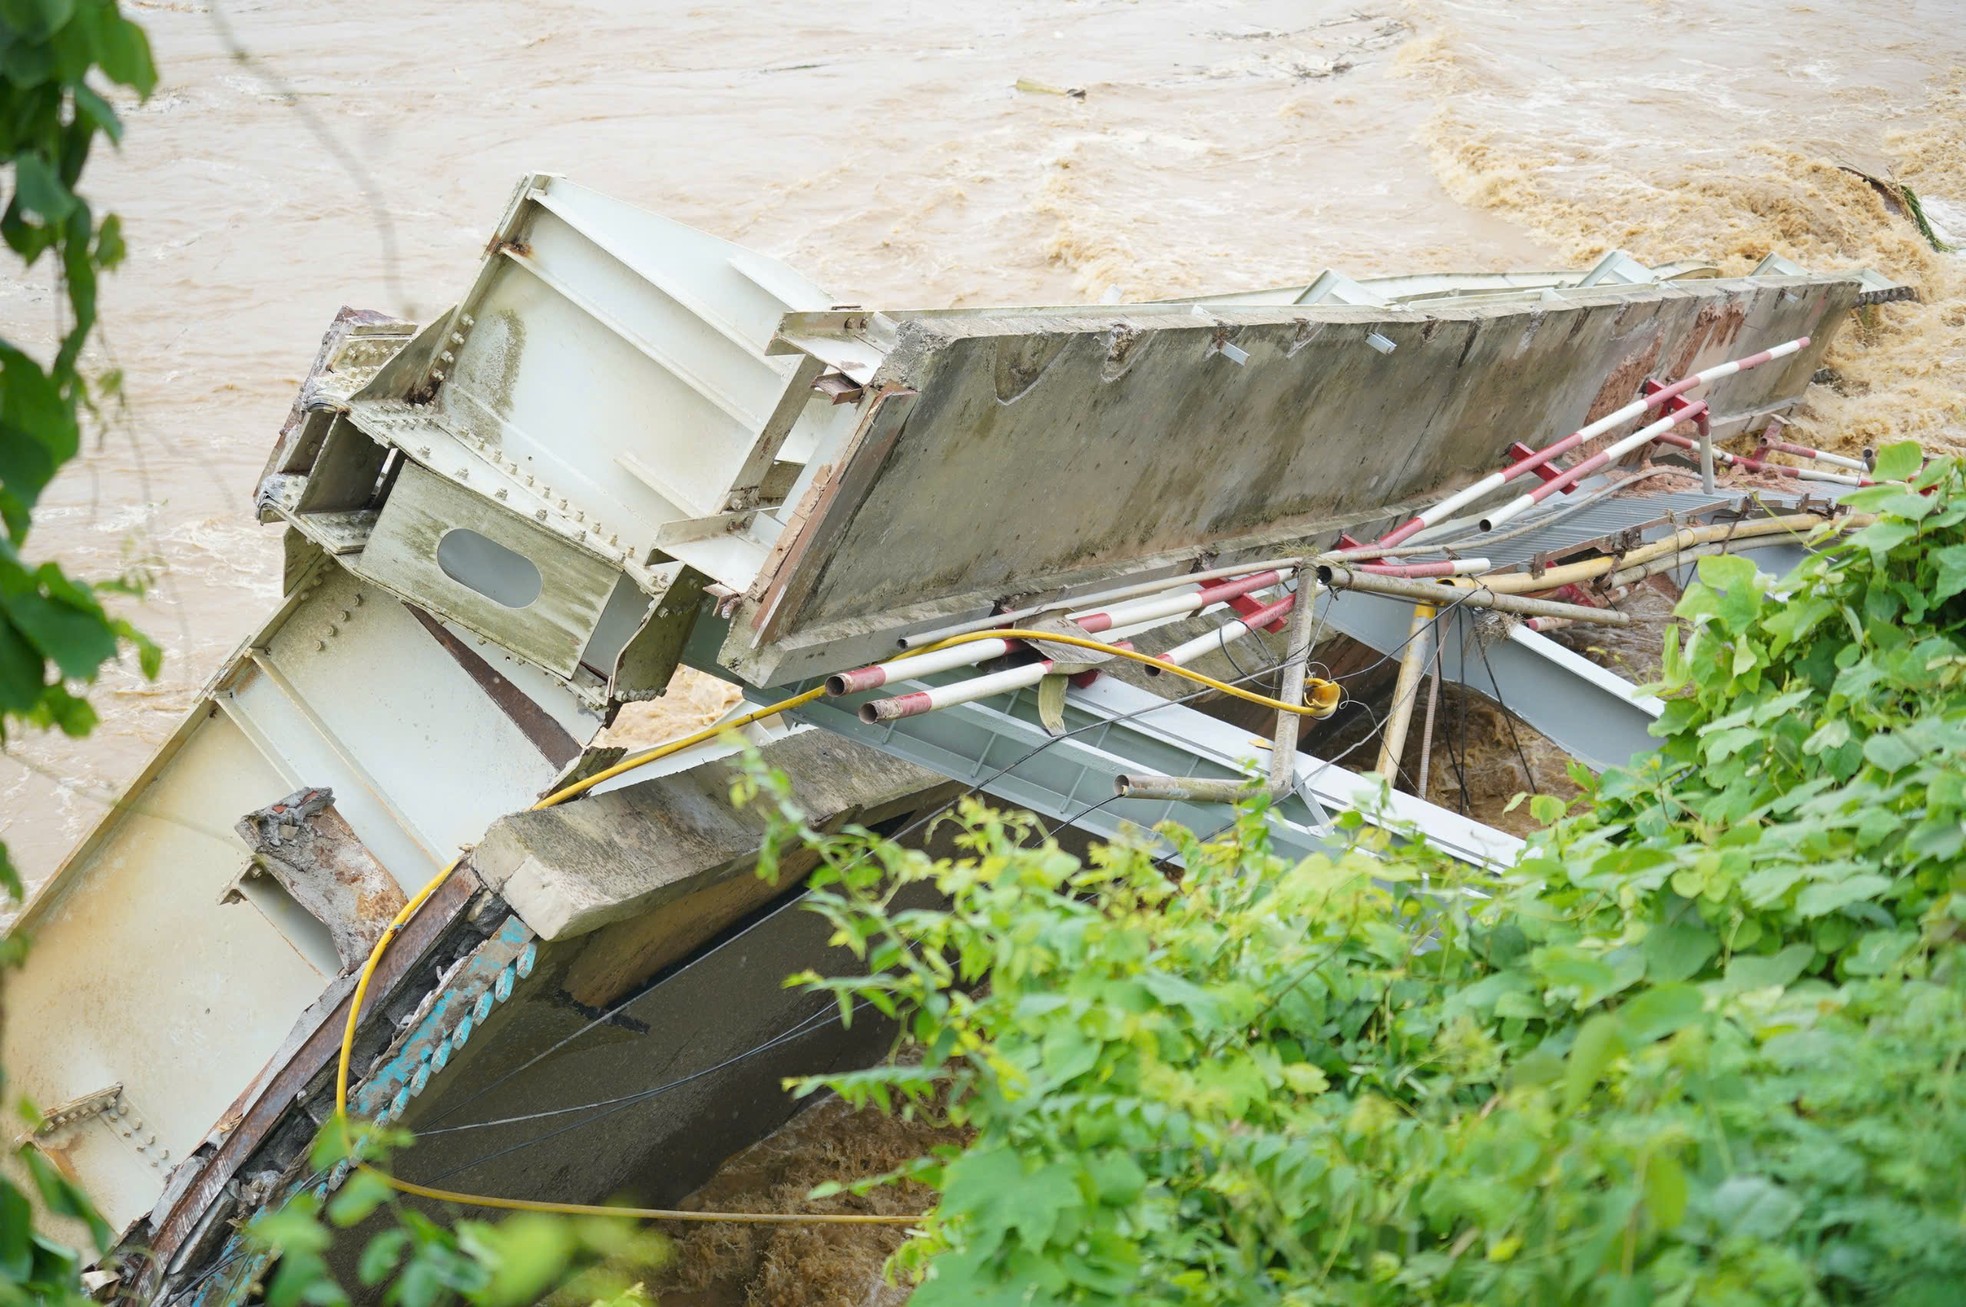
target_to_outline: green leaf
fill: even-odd
[[[1701,558],[1696,566],[1701,583],[1715,590],[1731,593],[1756,589],[1757,569],[1751,559],[1738,555],[1720,555]]]
[[[1899,547],[1919,534],[1917,527],[1911,524],[1896,521],[1880,520],[1852,534],[1849,538],[1851,544],[1869,551],[1874,555],[1881,556]]]
[[[1683,983],[1670,983],[1647,989],[1622,1006],[1617,1014],[1625,1047],[1635,1049],[1668,1036],[1700,1019],[1704,1009],[1704,998],[1698,987]]]
[[[1889,878],[1875,874],[1859,874],[1836,881],[1815,883],[1805,888],[1797,897],[1796,912],[1803,918],[1818,917],[1863,900],[1874,898],[1891,889],[1893,883]]]
[[[1566,1063],[1564,1100],[1566,1113],[1574,1113],[1587,1101],[1612,1061],[1624,1051],[1622,1024],[1615,1014],[1604,1013],[1593,1017],[1584,1023],[1573,1044]]]
[[[15,153],[13,160],[15,176],[15,200],[21,208],[45,224],[52,226],[64,222],[76,209],[77,199],[47,159],[30,149]]]
[[[156,85],[156,73],[148,40],[142,28],[111,11],[105,18],[100,32],[98,57],[103,73],[115,82],[131,88],[141,97],[147,97]]]
[[[1872,477],[1878,481],[1903,481],[1916,474],[1923,464],[1923,450],[1917,441],[1903,441],[1885,445],[1877,449]]]
[[[8,1282],[21,1283],[29,1279],[33,1271],[34,1253],[32,1242],[33,1211],[26,1196],[11,1182],[0,1178],[0,1285]]]
[[[1816,952],[1812,944],[1801,943],[1792,945],[1772,955],[1737,955],[1730,960],[1725,970],[1723,988],[1735,992],[1779,986],[1784,987],[1796,980],[1813,961]]]
[[[362,1285],[372,1287],[379,1285],[393,1273],[410,1241],[410,1232],[401,1226],[380,1232],[372,1238],[364,1249],[358,1264],[357,1276]]]
[[[1949,545],[1932,551],[1929,556],[1937,565],[1937,575],[1932,595],[1934,600],[1942,601],[1966,590],[1966,543]]]
[[[94,676],[102,663],[116,656],[116,640],[113,628],[98,610],[84,609],[31,591],[9,592],[0,589],[0,610],[46,659],[54,663],[65,677],[85,680]]]
[[[1871,736],[1863,743],[1862,752],[1865,759],[1885,772],[1895,772],[1917,761],[1918,751],[1895,734],[1879,733]]]
[[[1648,977],[1655,983],[1668,983],[1686,980],[1697,974],[1718,951],[1719,941],[1712,932],[1697,924],[1668,924],[1653,927],[1646,936],[1642,946],[1646,961]]]
[[[367,1167],[357,1167],[349,1174],[345,1183],[328,1206],[328,1216],[334,1225],[343,1228],[354,1226],[365,1220],[379,1207],[390,1199],[393,1192],[387,1180],[381,1173]]]
[[[1661,1151],[1648,1156],[1645,1172],[1645,1202],[1647,1217],[1655,1230],[1670,1230],[1678,1227],[1685,1216],[1689,1198],[1689,1187],[1685,1171],[1677,1159],[1668,1153]]]

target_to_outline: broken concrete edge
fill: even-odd
[[[760,812],[731,805],[731,786],[742,775],[742,762],[725,758],[565,806],[513,815],[496,822],[471,857],[473,869],[542,940],[561,940],[648,912],[754,866],[768,823]],[[787,774],[794,802],[817,827],[834,828],[847,823],[876,824],[904,806],[918,806],[925,792],[953,786],[945,777],[860,744],[821,732],[803,731],[761,749],[762,764]]]

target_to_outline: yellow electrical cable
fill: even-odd
[[[1089,638],[1054,632],[1019,628],[1005,628],[961,634],[898,655],[897,660],[963,644],[989,639],[1008,639],[1049,642],[1101,652],[1145,665],[1263,707],[1314,718],[1328,717],[1337,706],[1342,690],[1337,683],[1313,677],[1306,681],[1307,703],[1293,704],[1234,685],[1141,652]]]
[[[468,1194],[420,1186],[358,1162],[359,1168],[381,1177],[393,1189],[410,1195],[473,1206],[572,1215],[603,1215],[645,1219],[781,1224],[912,1224],[921,1218],[915,1215],[791,1214],[701,1212],[559,1203]],[[1152,666],[1164,672],[1265,707],[1311,717],[1327,717],[1338,705],[1340,686],[1315,677],[1307,681],[1307,703],[1293,705],[1117,645],[1063,633],[1017,628],[1007,628],[966,633],[899,654],[897,661],[940,649],[992,639],[1039,640],[1091,650]],[[336,1115],[346,1148],[353,1155],[354,1143],[348,1115],[349,1080],[353,1046],[366,994],[385,951],[413,914],[446,882],[463,860],[461,853],[408,901],[379,936],[358,977],[339,1050],[336,1085]],[[558,806],[613,778],[736,729],[805,705],[825,695],[822,686],[657,746],[616,763],[539,799],[530,810],[537,811]]]

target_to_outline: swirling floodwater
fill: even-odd
[[[106,286],[98,366],[124,370],[127,400],[45,499],[31,550],[94,578],[148,568],[150,597],[124,608],[169,651],[158,682],[112,667],[96,689],[102,725],[86,740],[17,735],[0,761],[0,833],[31,880],[45,876],[183,718],[204,683],[279,600],[279,533],[252,520],[253,482],[325,326],[343,303],[427,318],[465,289],[513,182],[525,171],[553,171],[792,262],[843,301],[898,307],[1145,297],[1305,281],[1329,265],[1354,273],[1576,265],[1617,246],[1649,261],[1702,256],[1735,273],[1775,250],[1816,271],[1867,264],[1920,284],[1924,302],[1882,308],[1838,343],[1841,391],[1820,386],[1801,418],[1818,443],[1850,447],[1909,433],[1936,445],[1966,439],[1959,377],[1966,354],[1966,264],[1931,250],[1856,172],[1911,184],[1935,222],[1966,237],[1966,26],[1959,4],[1512,0],[1004,0],[964,6],[889,0],[762,0],[748,5],[470,0],[421,7],[357,0],[325,5],[124,0],[152,35],[163,82],[87,179],[98,205],[122,213],[132,255]],[[45,341],[57,314],[43,269],[0,286],[0,334]],[[702,720],[723,701],[715,687],[695,685],[638,730]]]

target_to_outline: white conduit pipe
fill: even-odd
[[[1614,443],[1601,452],[1569,468],[1559,477],[1489,512],[1479,524],[1481,530],[1488,531],[1514,518],[1577,479],[1612,463],[1638,448],[1664,436],[1671,428],[1692,417],[1687,413],[1675,413],[1667,416]]]
[[[858,715],[862,721],[871,724],[916,716],[938,709],[959,705],[1029,687],[1051,674],[1055,663],[1049,658],[928,689],[883,699],[870,700],[859,707]],[[1129,641],[1112,641],[1117,647],[1132,648]]]
[[[1267,570],[1253,575],[1222,583],[1205,586],[1192,592],[1146,598],[1095,612],[1070,614],[1068,619],[1090,634],[1098,634],[1125,625],[1177,616],[1276,585],[1285,578],[1282,570]]]
[[[1185,666],[1196,659],[1245,639],[1256,631],[1273,625],[1287,615],[1294,605],[1296,595],[1288,595],[1245,616],[1229,622],[1212,631],[1166,650],[1156,656],[1160,661],[1177,666]],[[1143,668],[1148,675],[1160,675],[1159,669],[1149,666]]]
[[[1373,542],[1376,546],[1391,547],[1448,518],[1451,514],[1518,478],[1546,465],[1549,461],[1693,389],[1799,352],[1811,343],[1807,336],[1772,347],[1759,353],[1712,367],[1666,386],[1623,407],[1448,497]]]
[[[1280,583],[1294,568],[1267,570],[1221,583],[1201,586],[1177,585],[1175,593],[1155,595],[1106,609],[1068,614],[1068,618],[1089,634],[1103,634],[1123,626],[1134,626],[1190,612]],[[850,670],[827,677],[826,693],[837,696],[869,691],[897,679],[907,679],[985,662],[1009,653],[1015,645],[1011,641],[991,639]]]
[[[1482,574],[1492,569],[1487,558],[1466,558],[1434,562],[1403,564],[1362,563],[1357,565],[1357,570],[1371,574],[1413,578],[1425,578]]]
[[[1198,583],[1245,576],[1259,570],[1274,569],[1284,576],[1291,575],[1301,557],[1251,560],[1197,572],[1163,577],[1156,580],[1136,583],[1077,597],[1074,601],[1082,604],[1113,603],[1138,596],[1163,594],[1171,590],[1184,590]],[[954,636],[1019,622],[1027,618],[1055,610],[1063,600],[1053,600],[993,614],[956,625],[900,636],[895,643],[904,649],[920,648]]]

